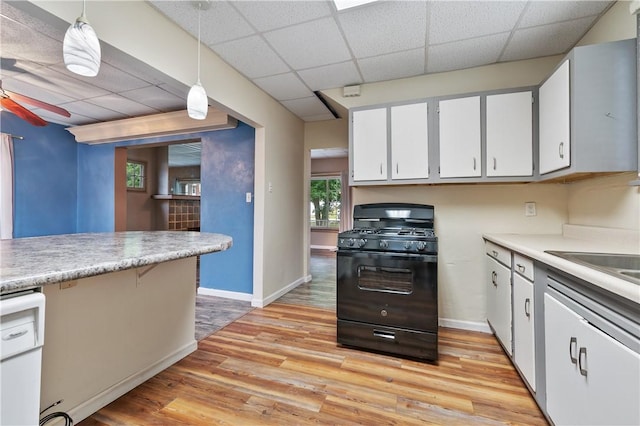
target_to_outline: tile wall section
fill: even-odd
[[[194,228],[200,228],[200,200],[169,200],[169,230],[196,230]]]

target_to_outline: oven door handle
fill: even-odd
[[[372,334],[376,337],[378,337],[390,340],[395,340],[395,332],[386,331],[382,330],[378,330],[374,329]]]

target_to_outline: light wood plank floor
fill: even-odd
[[[256,309],[199,342],[198,350],[88,418],[81,425],[121,425],[181,424],[199,425],[222,424],[236,425],[373,424],[442,424],[478,425],[520,424],[543,425],[547,424],[518,375],[492,335],[442,328],[439,335],[440,357],[438,364],[420,362],[345,348],[335,344],[335,310],[276,302],[263,309]]]

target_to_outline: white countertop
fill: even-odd
[[[611,292],[640,304],[640,285],[613,276],[595,269],[575,263],[545,252],[546,250],[588,252],[631,254],[640,254],[640,235],[637,231],[613,230],[603,228],[583,227],[571,225],[565,225],[563,234],[548,234],[544,235],[530,234],[483,234],[484,238],[497,244],[596,285]]]

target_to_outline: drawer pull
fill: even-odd
[[[577,339],[576,337],[572,337],[570,338],[569,351],[570,359],[573,364],[576,364],[578,360],[577,359],[574,355],[575,351],[577,347]]]
[[[395,340],[395,333],[381,330],[375,330],[374,328],[373,333],[374,337],[378,337],[390,340]]]
[[[494,271],[492,271],[492,281],[493,285],[497,287],[497,273]]]
[[[582,346],[579,350],[578,361],[578,363],[580,374],[586,377],[588,373],[586,369],[587,368],[583,369],[583,363],[582,359],[584,354],[584,364],[586,367],[587,355],[587,348]]]
[[[493,257],[497,258],[498,256],[498,252],[496,250],[492,250],[492,253]]]
[[[526,269],[526,267],[525,266],[521,264],[518,264],[516,265],[520,273],[524,273]]]
[[[28,329],[24,329],[19,331],[13,332],[3,337],[3,340],[8,341],[8,340],[12,340],[20,337],[28,333],[29,330]]]
[[[530,318],[531,315],[530,310],[530,299],[526,297],[524,307],[526,317],[529,318]]]

